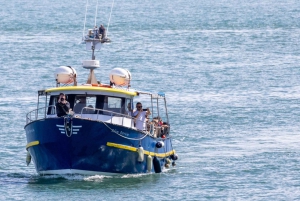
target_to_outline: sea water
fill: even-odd
[[[81,67],[82,60],[91,59],[91,52],[86,50],[81,41],[83,33],[86,1],[48,0],[7,1],[1,0],[0,5],[0,113],[0,196],[0,200],[300,200],[300,194],[300,75],[300,51],[299,47],[300,27],[300,2],[293,0],[280,1],[276,0],[204,0],[198,1],[184,0],[133,0],[99,1],[96,21],[96,25],[104,24],[108,31],[108,37],[113,41],[96,52],[96,58],[101,61],[101,68],[96,71],[96,78],[102,82],[109,82],[108,74],[112,68],[119,67],[129,69],[132,75],[132,87],[140,90],[156,92],[161,91],[166,92],[174,148],[179,156],[176,167],[159,174],[148,174],[113,176],[38,176],[33,165],[26,166],[26,140],[24,128],[26,122],[25,115],[36,107],[38,90],[55,86],[54,70],[61,65],[70,65],[77,70],[79,83],[85,83],[89,72]],[[97,1],[89,0],[86,29],[95,26],[95,8]]]

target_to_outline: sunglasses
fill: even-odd
[[[137,108],[142,108],[142,106],[137,106]]]

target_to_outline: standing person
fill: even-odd
[[[56,104],[56,112],[58,117],[62,117],[63,116],[69,114],[70,106],[69,102],[66,99],[66,97],[64,93],[60,93],[59,95],[58,102]]]
[[[99,35],[97,26],[95,26],[94,29],[94,38],[99,38]]]
[[[106,36],[106,31],[105,27],[101,24],[99,28],[99,36],[101,33],[101,39],[104,39]]]
[[[133,113],[133,117],[135,117],[135,121],[136,127],[138,130],[146,130],[146,126],[145,125],[147,116],[151,114],[150,110],[149,109],[148,107],[146,111],[143,111],[142,106],[142,105],[139,101],[136,105],[136,109],[138,109]]]

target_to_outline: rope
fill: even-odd
[[[141,140],[145,138],[148,134],[149,133],[144,132],[142,132],[146,135],[141,138],[129,138],[119,134],[119,133],[109,127],[105,122],[101,121],[99,122],[101,122],[108,128],[112,131],[111,132],[115,133],[115,134],[119,135],[119,136],[129,140]]]
[[[114,4],[114,0],[113,1],[113,3],[112,3],[110,15],[107,28],[106,35],[105,37],[107,37],[108,33],[109,27],[111,16],[112,11]]]
[[[82,40],[84,39],[85,27],[86,22],[87,8],[88,4],[88,0],[86,0],[86,10],[85,14],[84,27],[83,31]]]
[[[73,131],[72,127],[72,122],[71,122],[71,125],[68,125],[72,128],[68,128],[71,129],[70,134],[71,135],[68,135],[66,122],[66,118],[68,122],[68,118],[70,122],[71,121],[73,121],[72,120],[69,116],[65,117],[64,117],[64,124],[65,132],[67,137],[71,137],[72,133],[72,129]]]

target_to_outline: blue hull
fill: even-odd
[[[71,130],[65,128],[64,118],[49,118],[31,122],[25,126],[27,141],[27,148],[31,155],[38,173],[42,174],[85,173],[89,174],[116,173],[128,174],[143,173],[149,172],[147,168],[147,159],[148,155],[157,157],[162,168],[165,164],[167,158],[174,153],[171,143],[171,138],[154,138],[139,131],[129,128],[117,125],[96,121],[86,119],[74,118],[69,123]],[[145,151],[144,159],[141,163],[138,160],[139,155],[136,149],[140,146],[141,145]],[[156,148],[156,144],[159,140],[164,142],[164,147],[160,148]],[[150,172],[154,172],[153,164]]]

